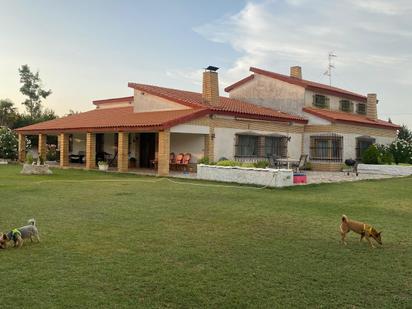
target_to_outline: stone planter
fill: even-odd
[[[99,170],[102,171],[108,171],[109,165],[105,164],[99,164],[98,167]]]
[[[244,184],[249,184],[272,187],[278,187],[293,186],[293,171],[286,169],[270,169],[235,167],[230,167],[198,164],[197,169],[197,179],[225,182],[230,182]]]
[[[375,174],[380,174],[398,176],[403,176],[412,175],[412,166],[398,165],[392,164],[394,165],[384,165],[364,164],[359,164],[358,167],[358,172],[360,173]]]
[[[51,175],[52,173],[53,172],[49,169],[49,165],[40,165],[24,164],[22,169],[21,174],[30,175]]]

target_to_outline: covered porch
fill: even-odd
[[[49,136],[57,136],[58,165],[62,168],[82,168],[90,170],[97,168],[100,161],[108,162],[110,171],[127,172],[135,172],[141,174],[155,174],[161,176],[167,176],[170,172],[174,174],[183,173],[195,173],[197,160],[209,155],[209,150],[214,148],[210,145],[213,140],[207,132],[184,132],[172,128],[155,131],[136,131],[128,132],[124,131],[106,132],[102,131],[86,132],[77,131],[69,132],[58,132],[52,131],[38,132],[38,155],[45,159],[48,147],[47,142]],[[26,162],[25,137],[29,135],[34,135],[34,132],[19,132],[19,162]],[[180,154],[189,154],[190,160],[180,167],[170,160]]]

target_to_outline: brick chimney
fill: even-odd
[[[203,73],[203,86],[202,97],[204,102],[209,104],[213,106],[215,106],[219,105],[219,89],[218,76],[217,69],[218,71],[218,67],[208,66]]]
[[[302,68],[299,66],[294,66],[290,67],[290,77],[299,78],[297,79],[302,79]]]
[[[367,102],[366,111],[366,115],[368,118],[376,120],[377,118],[377,102],[378,104],[377,96],[376,94],[370,93],[371,94],[367,94]]]

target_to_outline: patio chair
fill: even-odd
[[[271,156],[267,159],[269,159],[269,168],[277,168],[278,166],[278,162],[276,160],[280,157],[276,156]]]
[[[183,153],[179,153],[174,159],[173,162],[170,163],[170,169],[177,169],[181,164],[183,160],[184,156],[184,154]]]
[[[158,161],[158,152],[155,152],[155,158],[152,160],[150,160],[150,167],[154,169],[157,169]]]
[[[300,169],[304,168],[307,162],[308,155],[304,154],[302,155],[301,155],[298,163],[296,163],[292,164],[292,167],[295,172],[299,172],[300,170]]]
[[[191,158],[191,154],[189,153],[185,153],[180,163],[177,163],[177,166],[182,168],[184,170],[182,171],[187,171],[187,168],[190,162]]]

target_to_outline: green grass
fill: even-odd
[[[21,176],[19,166],[0,166],[0,231],[23,225],[31,217],[36,217],[42,240],[40,244],[26,242],[21,250],[12,248],[1,251],[0,308],[122,308],[126,307],[173,308],[230,308],[406,308],[412,305],[412,178],[401,178],[340,184],[330,184],[280,189],[258,189],[249,187],[211,187],[211,183],[195,182],[206,186],[173,183],[149,177],[70,170],[54,170],[53,176]],[[377,229],[383,229],[383,247],[374,250],[358,240],[358,236],[349,233],[347,248],[339,243],[338,226],[342,214],[374,224]]]

